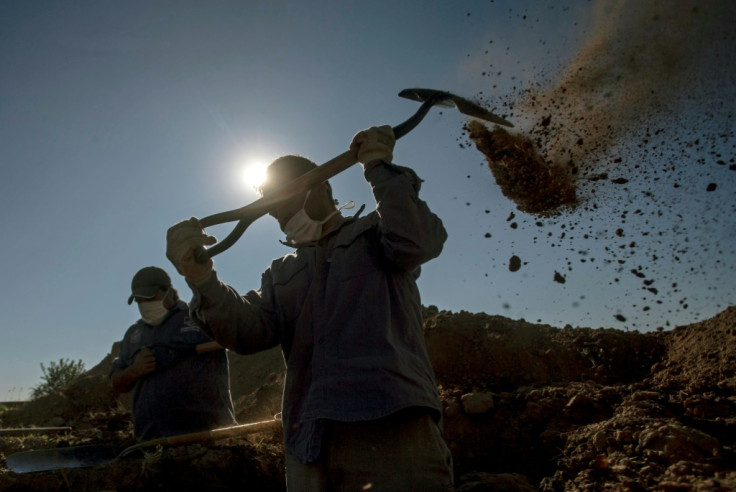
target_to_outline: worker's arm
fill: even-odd
[[[376,210],[380,218],[378,225],[381,236],[380,240],[385,256],[394,266],[411,272],[423,263],[439,255],[448,236],[441,221],[418,196],[421,184],[421,180],[412,169],[392,164],[392,153],[395,140],[391,126],[386,126],[376,127],[357,133],[349,147],[357,151],[359,160],[363,165],[365,178],[371,185],[377,205]]]
[[[121,370],[113,371],[110,376],[114,393],[118,394],[130,391],[138,380],[142,377],[155,371],[156,367],[156,360],[153,352],[149,347],[145,347],[136,354],[133,364]]]

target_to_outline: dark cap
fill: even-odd
[[[141,268],[132,279],[131,286],[132,293],[128,300],[128,304],[132,303],[135,297],[140,297],[148,299],[155,297],[160,290],[166,290],[172,286],[171,280],[169,276],[163,269],[152,266]]]
[[[316,168],[317,164],[304,157],[296,155],[287,155],[278,158],[269,165],[266,170],[266,178],[259,190],[262,195],[271,190],[279,187]]]

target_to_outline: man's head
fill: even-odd
[[[279,187],[318,167],[316,163],[304,157],[296,155],[285,155],[274,160],[266,169],[266,178],[259,190],[262,196],[270,191]]]
[[[143,268],[136,273],[131,282],[131,294],[128,300],[128,304],[131,304],[134,299],[138,303],[155,300],[158,296],[163,297],[172,287],[172,283],[170,277],[163,269],[153,266],[149,266]]]
[[[335,201],[332,196],[332,191],[330,183],[326,181],[295,195],[290,199],[277,206],[269,214],[278,220],[282,232],[291,217],[303,207],[309,217],[315,220],[321,220],[328,216],[336,210]],[[259,190],[261,195],[265,195],[283,185],[316,168],[316,164],[309,159],[296,155],[286,155],[273,161],[266,170],[266,179]],[[311,192],[307,198],[307,191]]]

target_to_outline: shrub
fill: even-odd
[[[71,382],[76,377],[84,372],[84,364],[81,359],[75,362],[69,359],[60,359],[58,363],[51,361],[47,369],[42,362],[40,365],[43,373],[42,380],[43,382],[31,389],[31,397],[34,399],[54,392],[61,389]]]

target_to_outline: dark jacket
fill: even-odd
[[[325,420],[352,421],[377,419],[409,407],[427,407],[439,419],[441,407],[433,371],[424,342],[420,297],[416,283],[421,264],[439,255],[447,235],[441,222],[418,197],[420,179],[409,169],[383,162],[366,167],[365,177],[372,186],[378,209],[364,217],[347,217],[340,229],[316,243],[298,247],[294,253],[275,260],[262,276],[260,288],[241,296],[213,275],[205,285],[193,289],[192,317],[221,344],[246,355],[281,344],[287,368],[282,408],[286,450],[302,462],[314,461],[319,455]]]
[[[198,326],[191,321],[187,304],[180,301],[161,325],[153,327],[140,320],[128,329],[121,344],[119,356],[113,361],[111,371],[123,370],[132,364],[138,352],[144,347],[150,347],[156,357],[156,371],[137,380],[134,387],[133,406],[132,410],[136,437],[140,440],[148,440],[160,437],[207,430],[235,424],[229,384],[229,369],[226,351],[220,350],[196,355],[196,345],[212,340]]]

